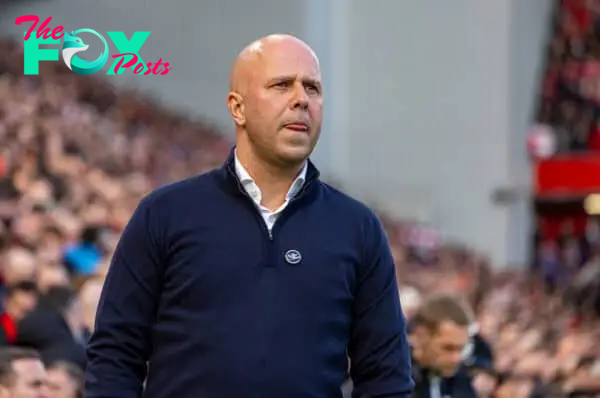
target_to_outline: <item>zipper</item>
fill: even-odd
[[[273,242],[273,237],[272,228],[270,231],[264,220],[260,211],[251,197],[245,189],[237,177],[236,178],[236,182],[240,191],[247,199],[252,207],[252,212],[254,215],[256,220],[259,224],[261,228],[266,234],[270,242]]]
[[[274,234],[275,228],[280,226],[283,220],[288,217],[290,212],[289,210],[290,206],[295,203],[304,196],[309,185],[315,178],[314,176],[307,179],[300,190],[289,202],[285,209],[281,213],[273,225],[271,229],[269,229],[258,207],[241,183],[234,170],[230,168],[230,172],[234,173],[237,185],[242,194],[246,197],[252,206],[256,221],[260,224],[261,228],[266,234],[269,242],[273,244],[274,238]]]

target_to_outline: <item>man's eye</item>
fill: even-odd
[[[320,89],[315,85],[305,85],[307,92],[314,93],[319,93],[320,91]]]

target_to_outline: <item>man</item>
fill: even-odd
[[[463,363],[465,349],[469,343],[470,337],[469,329],[473,318],[467,305],[461,300],[451,295],[444,294],[431,296],[425,300],[412,318],[410,339],[413,350],[415,387],[413,398],[475,398],[476,395],[471,384],[471,379]]]
[[[13,344],[17,341],[18,327],[18,322],[26,316],[36,306],[38,297],[37,287],[35,281],[21,281],[7,287],[4,292],[4,311],[0,316],[0,346]]]
[[[0,349],[0,398],[47,398],[45,382],[46,382],[46,373],[40,357],[35,351],[27,349],[14,347],[5,347]]]
[[[492,349],[488,342],[480,335],[478,325],[475,323],[468,328],[470,338],[462,353],[462,365],[458,374],[463,380],[470,378],[472,386],[478,396],[484,397],[491,396],[494,389],[497,383],[497,375],[493,366],[494,362],[494,358]],[[418,313],[423,301],[421,294],[414,288],[410,286],[401,286],[400,297],[405,316],[408,322],[409,336],[413,322],[412,319]],[[430,301],[429,307],[439,300],[449,300],[454,302],[455,298],[444,296],[434,296]],[[470,312],[465,302],[461,304],[461,311]],[[417,365],[414,370],[419,370]]]
[[[409,353],[395,279],[392,256],[379,221],[368,208],[320,181],[317,169],[308,159],[320,134],[322,110],[322,86],[318,59],[306,44],[291,36],[273,35],[258,40],[242,51],[234,64],[227,104],[236,126],[236,146],[222,168],[159,189],[143,199],[123,233],[108,271],[98,310],[95,329],[88,347],[88,366],[86,370],[86,397],[140,397],[146,376],[145,398],[245,397],[252,398],[340,397],[349,355],[356,397],[409,397],[412,389]]]

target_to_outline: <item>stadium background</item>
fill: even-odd
[[[226,113],[225,100],[230,65],[239,50],[252,39],[273,32],[292,33],[307,41],[320,56],[324,78],[326,103],[323,135],[313,158],[327,178],[377,208],[385,219],[397,257],[415,256],[415,263],[443,262],[440,257],[461,270],[464,264],[493,264],[492,275],[509,268],[509,279],[523,282],[525,273],[536,261],[536,210],[543,211],[554,238],[563,222],[578,217],[576,239],[583,239],[586,217],[580,205],[585,189],[569,199],[570,208],[560,205],[571,191],[548,191],[541,202],[534,199],[540,187],[537,167],[556,167],[551,158],[533,163],[527,153],[527,134],[538,119],[548,61],[548,47],[556,33],[556,22],[572,7],[585,7],[593,20],[596,11],[586,1],[568,0],[561,6],[553,0],[520,1],[516,0],[494,1],[466,0],[443,2],[430,0],[365,2],[354,0],[256,1],[222,0],[163,2],[152,0],[103,0],[0,1],[0,37],[4,37],[3,59],[3,76],[25,81],[14,66],[19,52],[6,44],[10,40],[21,41],[23,28],[13,24],[18,16],[30,14],[54,18],[49,26],[63,25],[70,30],[89,28],[99,31],[152,31],[140,54],[147,63],[161,58],[174,68],[167,76],[134,76],[130,71],[121,76],[93,75],[114,98],[108,108],[131,107],[128,122],[140,126],[153,118],[139,115],[157,103],[200,121],[211,138],[198,151],[213,154],[203,163],[180,168],[174,153],[156,155],[162,167],[173,167],[176,171],[147,179],[151,186],[200,171],[221,159],[229,141],[212,137],[213,132],[231,140],[231,124]],[[482,289],[483,265],[467,272],[454,272],[456,279],[447,286],[465,289],[471,294]],[[168,122],[148,127],[151,146],[170,141],[182,124]],[[87,204],[95,224],[104,217],[111,199],[104,199],[103,205]],[[72,211],[73,235],[90,225],[79,212]],[[564,305],[560,313],[571,322],[580,323],[581,312]],[[537,301],[544,289],[532,281],[526,291]],[[3,248],[6,263],[13,261],[15,242]],[[574,338],[580,348],[596,336],[593,332]],[[96,59],[93,37],[88,38],[90,49],[83,58]],[[30,247],[26,258],[39,263],[39,253]],[[125,90],[135,90],[144,100],[131,100]],[[517,307],[532,319],[524,299]],[[3,154],[16,168],[20,158]],[[82,134],[76,140],[85,140],[86,129],[66,135]],[[12,141],[4,141],[3,151],[11,151]],[[416,285],[432,285],[425,275]],[[126,138],[116,152],[130,148]],[[122,221],[128,209],[125,205],[117,218]],[[556,295],[546,297],[546,303],[556,303]],[[98,260],[105,265],[109,249]],[[74,275],[79,279],[88,280],[91,275]],[[496,287],[507,283],[493,278]],[[575,174],[592,170],[572,169]],[[579,177],[568,174],[568,182]],[[28,195],[21,190],[19,201]],[[15,233],[4,227],[6,235]]]

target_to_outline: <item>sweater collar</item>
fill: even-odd
[[[221,175],[227,183],[230,188],[235,188],[239,193],[244,193],[243,184],[238,175],[236,168],[235,145],[230,151],[228,156],[219,171]],[[301,190],[308,189],[313,183],[319,179],[320,175],[319,171],[309,158],[302,173],[305,171],[305,176]]]

